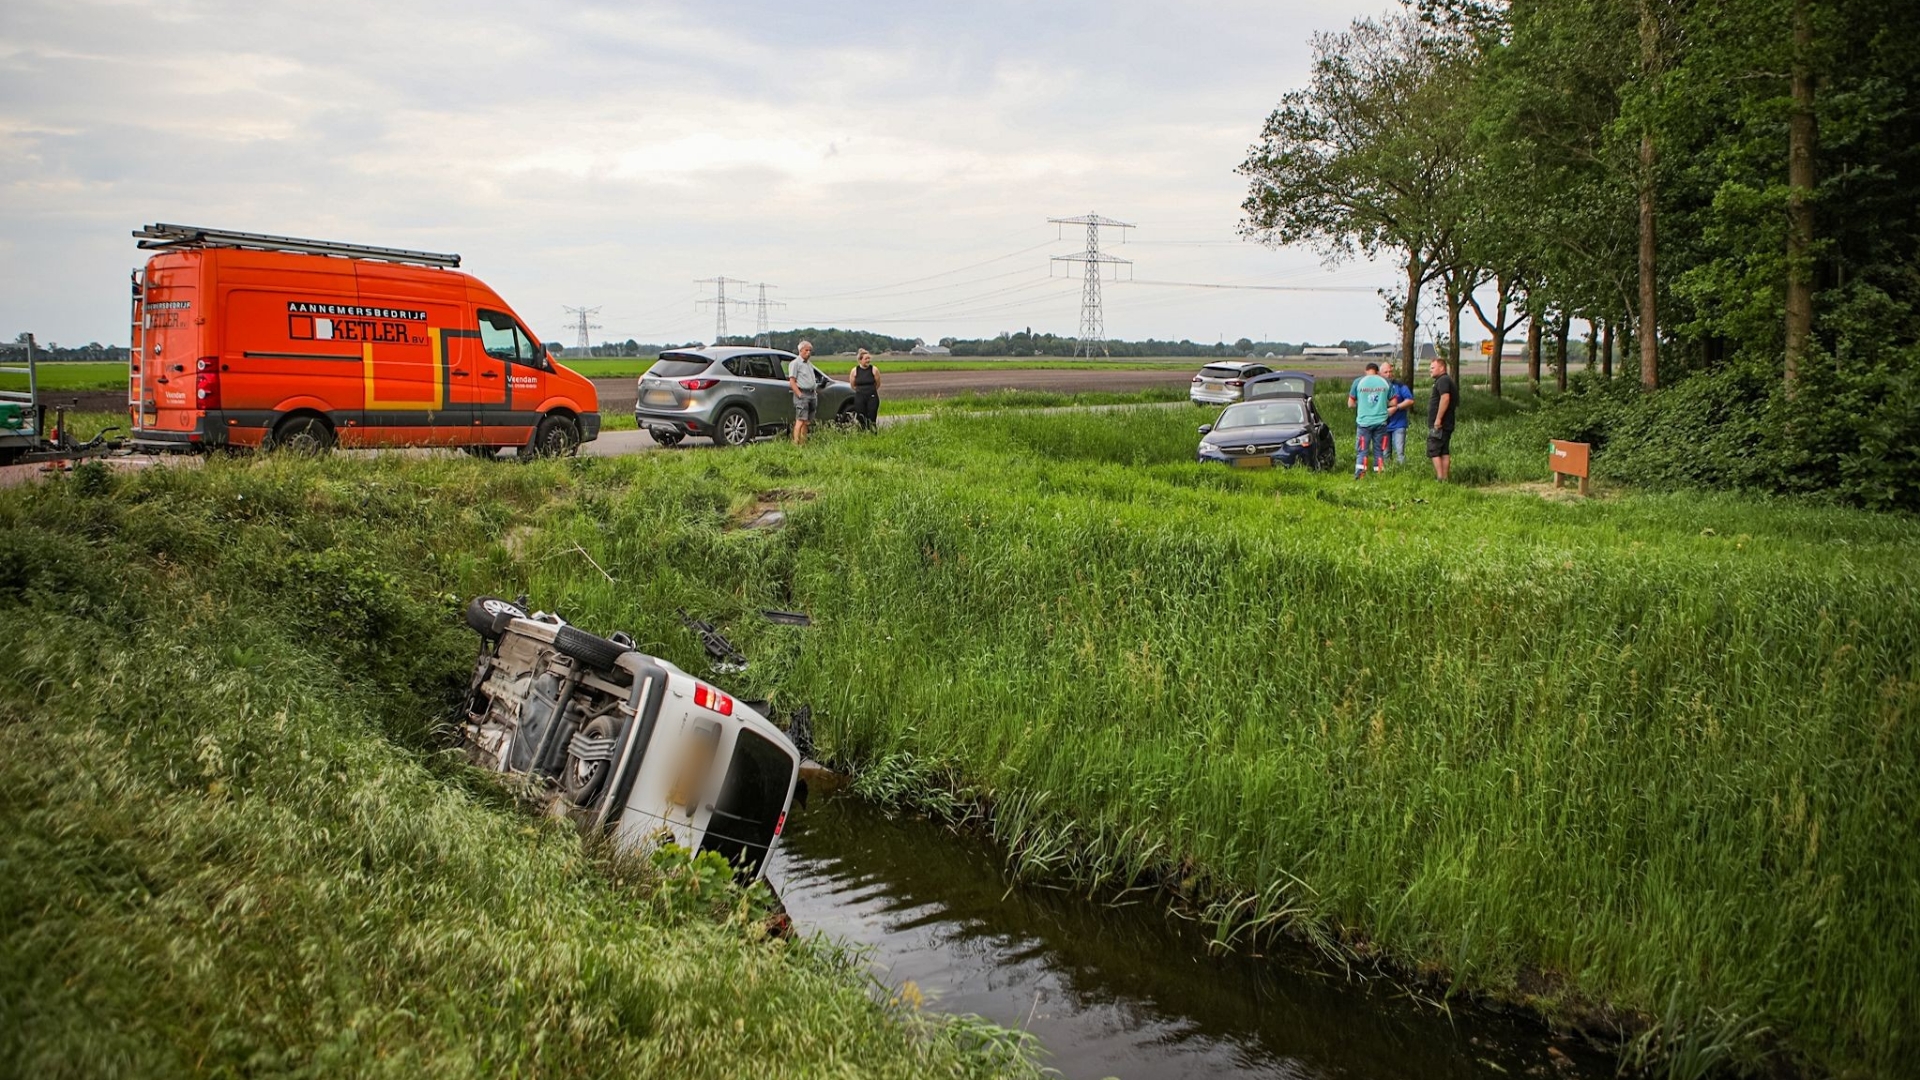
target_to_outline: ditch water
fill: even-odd
[[[879,979],[892,988],[913,982],[934,1011],[974,1015],[1033,1034],[1045,1050],[1043,1063],[1068,1078],[1120,1077],[1126,1080],[1214,1077],[1306,1078],[1611,1077],[1612,1058],[1513,1017],[1456,1005],[1449,1013],[1411,1000],[1384,980],[1354,981],[1303,946],[1277,946],[1261,958],[1207,955],[1206,934],[1148,902],[1115,908],[1067,891],[1011,884],[998,851],[976,835],[841,796],[819,799],[790,819],[780,853],[769,871],[799,932],[824,934],[867,949]]]

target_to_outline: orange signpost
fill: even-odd
[[[1578,492],[1583,496],[1589,494],[1589,444],[1558,440],[1552,440],[1550,448],[1550,468],[1552,472],[1554,486],[1559,489],[1563,477],[1578,478]]]

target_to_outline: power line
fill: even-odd
[[[1073,218],[1048,218],[1049,223],[1086,225],[1086,248],[1079,254],[1053,256],[1051,261],[1084,263],[1080,341],[1074,355],[1084,350],[1086,356],[1092,357],[1094,348],[1098,347],[1105,355],[1102,299],[1101,294],[1102,264],[1131,266],[1131,261],[1102,253],[1099,248],[1099,231],[1101,227],[1128,229],[1135,226],[1091,213]]]
[[[1377,292],[1376,286],[1323,285],[1277,285],[1186,282],[1129,279],[1122,283],[1152,286],[1231,290],[1276,291],[1289,292]]]
[[[794,297],[799,300],[835,299],[856,296],[922,283],[1031,253],[1059,242],[1058,238],[1015,251],[923,277],[842,292]]]
[[[600,324],[589,322],[590,317],[599,313],[601,307],[575,307],[563,305],[563,309],[576,317],[575,326],[577,333],[576,346],[584,350],[591,348],[590,331],[603,328]]]

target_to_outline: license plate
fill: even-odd
[[[1223,388],[1223,383],[1216,381],[1207,381],[1204,385],[1206,390],[1210,392],[1220,392]]]
[[[670,390],[649,390],[644,394],[643,399],[647,404],[660,404],[669,405],[676,404],[675,396]]]
[[[1237,468],[1270,468],[1273,463],[1270,457],[1262,455],[1256,456],[1241,457],[1233,459],[1233,466]]]

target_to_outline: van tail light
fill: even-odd
[[[679,385],[685,389],[693,391],[705,390],[716,386],[719,381],[715,378],[691,378],[679,380]]]
[[[704,684],[696,684],[693,696],[694,705],[728,716],[732,715],[734,703],[732,697]]]
[[[217,409],[221,408],[219,376],[216,357],[202,357],[196,363],[196,409]]]

